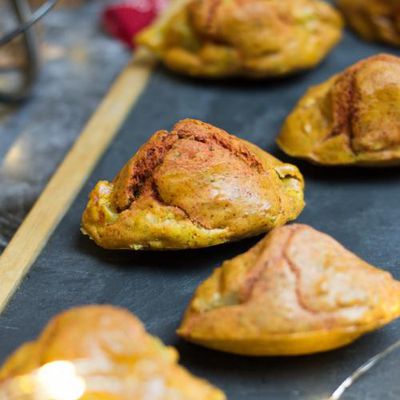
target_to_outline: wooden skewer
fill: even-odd
[[[124,70],[100,105],[63,161],[24,221],[0,257],[0,313],[4,308],[46,243],[48,239],[68,209],[100,158],[117,133],[120,126],[146,86],[156,61],[145,50],[140,49],[136,53],[134,59]]]

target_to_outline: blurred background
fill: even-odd
[[[58,165],[61,161],[114,79],[132,56],[129,48],[106,34],[100,24],[102,13],[106,7],[113,4],[113,0],[59,0],[58,4],[35,25],[35,36],[37,40],[40,57],[40,70],[31,94],[26,101],[12,103],[0,101],[0,254],[5,247]],[[0,92],[17,91],[22,72],[28,67],[24,39],[20,36],[6,45],[0,47]],[[13,0],[0,0],[0,37],[16,27],[18,23],[11,4]],[[29,0],[32,11],[43,5],[44,0]]]

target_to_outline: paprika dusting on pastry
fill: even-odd
[[[383,166],[400,164],[400,57],[383,54],[361,61],[323,83],[310,89],[300,101],[286,120],[277,142],[281,149],[291,156],[304,158],[316,163],[328,165],[352,165]]]
[[[254,145],[233,136],[220,129],[197,120],[188,119],[178,122],[171,132],[158,130],[139,150],[112,182],[100,181],[92,192],[82,219],[82,229],[100,246],[111,249],[177,249],[205,247],[260,234],[297,217],[303,207],[303,178],[295,166],[283,163]]]
[[[174,348],[164,346],[160,340],[148,334],[139,320],[126,310],[110,306],[85,306],[72,309],[57,316],[49,323],[37,340],[23,345],[8,359],[0,370],[0,383],[6,384],[9,380],[25,375],[25,387],[30,377],[35,378],[35,371],[44,372],[54,380],[59,377],[54,372],[67,370],[67,366],[76,366],[76,377],[80,377],[85,392],[81,399],[102,400],[120,400],[127,399],[144,400],[149,399],[158,400],[225,400],[224,394],[206,382],[193,376],[177,363],[178,355]],[[55,391],[54,382],[47,382]],[[61,398],[66,398],[66,393],[59,393]]]
[[[328,4],[319,0],[184,0],[179,8],[175,3],[175,11],[169,17],[163,18],[138,35],[135,42],[152,50],[170,69],[183,74],[198,77],[217,78],[233,76],[245,76],[255,78],[282,76],[298,71],[309,69],[321,62],[341,38],[343,22],[338,12]]]
[[[306,225],[293,224],[274,229],[254,247],[245,253],[223,263],[197,290],[188,308],[178,333],[183,338],[210,348],[238,354],[258,356],[301,355],[331,350],[350,343],[362,335],[388,323],[400,316],[400,282],[394,280],[389,273],[371,266],[347,250],[332,238]]]
[[[397,0],[338,0],[338,5],[346,18],[347,21],[354,30],[364,38],[368,40],[384,42],[396,46],[400,46],[400,2]]]

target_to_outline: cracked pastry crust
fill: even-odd
[[[275,229],[249,251],[223,263],[197,290],[188,308],[178,333],[183,338],[210,348],[238,354],[258,356],[297,355],[308,354],[330,350],[346,345],[362,335],[389,323],[400,315],[400,282],[394,280],[391,275],[368,264],[347,250],[332,238],[306,225],[293,224]]]
[[[376,41],[385,42],[392,45],[400,46],[400,2],[397,0],[338,0],[338,5],[346,18],[347,21],[352,28],[364,38],[371,41]]]
[[[319,0],[219,0],[180,0],[171,15],[163,18],[137,36],[137,43],[151,49],[170,69],[183,74],[198,77],[216,78],[235,76],[243,76],[255,78],[282,76],[298,71],[309,69],[320,63],[340,39],[343,25],[341,15],[328,4]]]
[[[171,132],[158,131],[139,150],[120,172],[112,183],[100,181],[92,192],[82,219],[82,229],[100,246],[111,249],[177,249],[205,247],[260,234],[297,217],[303,208],[303,178],[295,166],[283,163],[254,145],[231,135],[220,129],[197,120],[188,119],[178,122]]]
[[[164,346],[160,340],[148,334],[139,320],[126,310],[110,306],[84,306],[64,312],[55,317],[47,326],[37,340],[23,345],[8,359],[0,370],[0,383],[12,378],[27,374],[44,365],[56,361],[71,361],[75,362],[78,373],[86,379],[86,390],[83,399],[114,400],[130,399],[141,400],[149,399],[176,400],[225,400],[224,394],[203,380],[195,377],[177,364],[178,354],[174,348]]]
[[[400,165],[400,58],[391,55],[381,54],[361,61],[316,87],[312,87],[299,102],[287,119],[277,140],[278,145],[289,155],[307,159],[313,162],[326,165],[348,165],[383,166]]]

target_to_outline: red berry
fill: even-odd
[[[127,45],[132,48],[134,47],[134,38],[137,33],[152,23],[158,14],[165,8],[167,0],[131,0],[106,7],[102,16],[102,23],[104,28],[108,33],[117,38]]]

